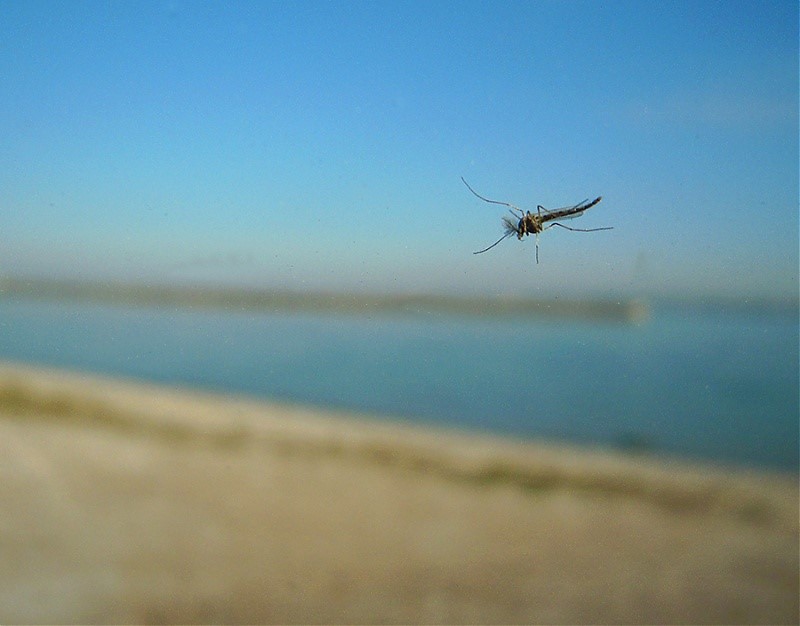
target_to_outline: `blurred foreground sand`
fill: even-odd
[[[738,472],[386,424],[342,415],[4,364],[0,374],[0,622],[30,622],[529,623],[798,623],[798,477]]]

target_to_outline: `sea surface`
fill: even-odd
[[[490,432],[512,436],[623,449],[632,454],[658,454],[798,473],[798,310],[670,305],[655,306],[649,319],[640,322],[469,317],[437,313],[360,315],[341,313],[233,311],[2,297],[0,301],[0,359],[80,370],[206,390],[368,413],[384,418]]]

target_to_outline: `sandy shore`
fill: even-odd
[[[295,407],[255,402],[0,363],[0,623],[176,622],[373,623],[798,623],[798,477],[741,472],[407,427]]]

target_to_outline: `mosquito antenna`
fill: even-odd
[[[508,232],[505,234],[498,240],[494,243],[488,247],[482,250],[475,252],[472,253],[475,254],[480,254],[485,252],[491,249],[513,234],[513,230],[512,232]]]
[[[467,182],[462,176],[461,179],[462,181],[474,195],[485,202],[490,203],[506,206],[513,210],[519,211],[522,215],[524,212],[520,209],[514,205],[507,202],[493,200],[485,197],[477,193]]]

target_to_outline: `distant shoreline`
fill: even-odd
[[[365,315],[380,314],[400,314],[409,315],[442,313],[477,317],[500,316],[531,318],[589,319],[628,322],[642,322],[650,316],[648,303],[634,299],[545,299],[521,297],[495,297],[413,294],[370,294],[339,292],[302,292],[283,289],[252,289],[232,287],[199,287],[150,285],[139,283],[6,278],[0,280],[0,295],[59,300],[91,301],[130,306],[159,306],[256,311],[307,311]]]

